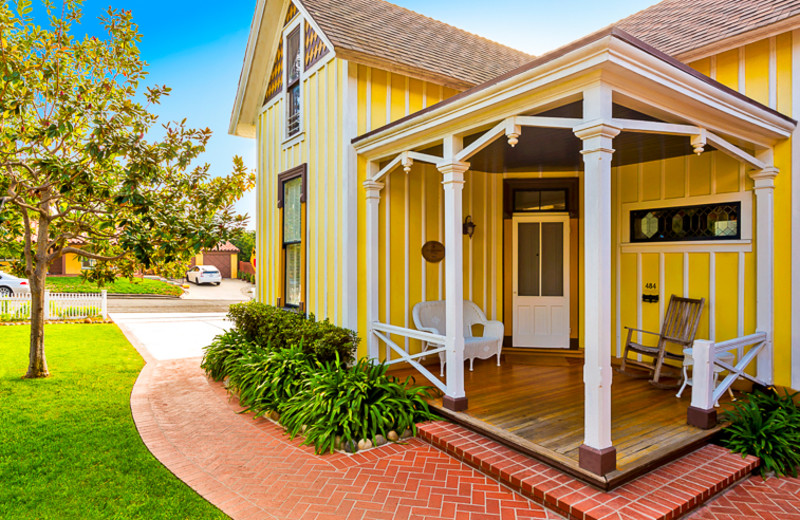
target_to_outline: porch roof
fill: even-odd
[[[795,120],[715,81],[619,29],[612,27],[586,37],[534,60],[524,66],[427,108],[357,137],[352,141],[358,153],[371,161],[407,150],[419,151],[438,145],[446,135],[468,136],[487,129],[496,122],[518,115],[566,115],[574,118],[575,114],[563,114],[569,105],[578,106],[584,89],[599,82],[611,87],[615,104],[634,114],[634,119],[693,125],[719,134],[737,146],[750,150],[767,148],[788,137],[797,124]],[[680,145],[685,149],[688,139],[681,137]],[[578,113],[577,123],[582,123],[583,114]]]

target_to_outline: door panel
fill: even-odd
[[[526,216],[514,216],[513,223],[513,317],[513,345],[522,347],[569,348],[569,304],[569,216]]]

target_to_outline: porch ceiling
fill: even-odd
[[[492,173],[502,173],[520,171],[580,171],[583,167],[581,152],[582,143],[571,130],[561,129],[525,128],[519,139],[519,143],[513,148],[509,147],[505,139],[498,139],[470,159],[471,169]],[[614,141],[615,152],[612,165],[618,166],[692,154],[693,150],[689,137],[631,133],[621,133]],[[708,146],[706,150],[714,149]]]
[[[583,168],[581,150],[582,144],[571,129],[525,127],[515,148],[508,146],[505,139],[499,139],[470,158],[471,169],[490,173],[503,173],[519,171],[577,171]],[[614,141],[615,152],[612,165],[619,166],[694,154],[689,137],[685,136],[623,132]],[[531,115],[554,117],[582,118],[582,103],[574,102],[560,107]],[[658,118],[615,103],[613,107],[614,118],[664,122]],[[479,138],[483,132],[477,132],[464,138],[465,147]],[[440,150],[426,152],[441,154]],[[714,150],[710,145],[705,150]]]

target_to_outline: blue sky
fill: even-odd
[[[80,30],[99,35],[98,17],[109,5],[130,10],[144,37],[139,49],[150,66],[149,83],[166,84],[174,90],[155,110],[163,120],[180,120],[186,117],[189,125],[200,128],[209,127],[214,133],[203,160],[211,164],[211,174],[223,175],[231,171],[232,155],[241,155],[250,167],[255,168],[255,143],[251,140],[228,135],[227,130],[256,0],[203,1],[167,0],[86,0],[84,4],[84,20]],[[470,0],[395,0],[394,3],[532,54],[539,55],[604,27],[657,1],[653,0],[562,0],[558,1],[528,0],[494,0],[490,2]],[[248,192],[238,204],[239,211],[253,216],[255,209],[254,195]]]

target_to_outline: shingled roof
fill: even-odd
[[[357,61],[361,58],[369,63],[384,64],[401,72],[419,72],[443,79],[452,78],[451,84],[465,88],[488,81],[531,60],[533,56],[527,54],[382,0],[296,0],[304,7],[333,45],[338,55]]]
[[[710,0],[665,0],[622,20],[614,25],[665,53],[675,56],[751,31],[772,25],[800,14],[800,3],[796,0],[740,0],[732,1]]]

